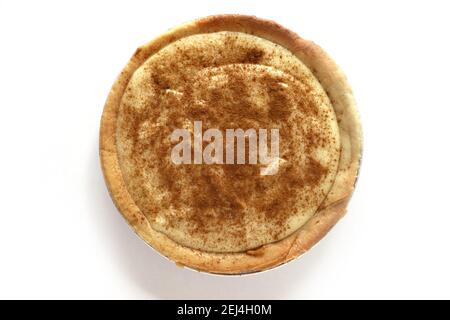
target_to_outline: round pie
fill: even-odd
[[[196,20],[170,30],[137,50],[119,76],[112,88],[103,111],[100,136],[100,151],[102,167],[109,191],[118,209],[140,237],[154,249],[178,264],[206,272],[225,274],[243,274],[272,268],[298,257],[318,242],[345,213],[358,173],[362,147],[360,124],[351,90],[342,71],[320,47],[273,22],[250,16],[234,15],[217,15]]]

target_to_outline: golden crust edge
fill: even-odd
[[[100,156],[102,169],[109,192],[117,208],[139,236],[148,244],[162,254],[178,264],[202,271],[223,274],[236,274],[256,272],[272,268],[294,259],[310,249],[315,244],[332,228],[345,213],[358,173],[362,147],[362,137],[360,124],[352,92],[344,74],[332,59],[318,46],[312,42],[303,39],[293,32],[272,21],[249,16],[237,15],[216,15],[189,22],[168,31],[145,45],[138,48],[115,82],[106,101],[101,121],[100,136]],[[181,246],[152,228],[127,191],[120,169],[116,152],[115,137],[117,113],[123,93],[132,74],[146,59],[166,45],[180,38],[197,33],[209,33],[219,31],[238,31],[252,34],[282,45],[291,51],[312,71],[327,93],[331,101],[337,117],[340,130],[342,150],[337,176],[331,190],[318,212],[301,228],[283,240],[247,252],[226,254],[203,252]]]

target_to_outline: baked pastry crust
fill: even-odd
[[[359,168],[362,148],[362,139],[359,119],[352,93],[345,76],[341,70],[322,49],[313,43],[302,38],[274,22],[250,16],[234,15],[219,15],[198,19],[170,30],[137,50],[119,76],[112,88],[105,105],[101,121],[100,140],[100,153],[102,168],[109,191],[118,209],[140,237],[153,248],[178,264],[207,272],[223,274],[238,274],[255,272],[275,267],[299,256],[308,250],[326,234],[345,213],[348,202],[353,191]],[[167,45],[177,40],[194,34],[219,32],[228,31],[248,33],[283,46],[290,51],[309,68],[320,83],[330,99],[338,121],[341,146],[341,153],[336,177],[330,191],[316,213],[306,224],[289,236],[277,242],[264,245],[258,249],[235,253],[215,253],[202,251],[182,246],[165,235],[153,229],[145,216],[135,203],[128,191],[119,164],[116,137],[118,112],[122,97],[133,73],[151,56]]]

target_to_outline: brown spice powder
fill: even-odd
[[[140,90],[147,90],[148,84],[156,93],[147,107],[138,111],[133,106],[124,104],[122,111],[127,134],[132,143],[132,162],[136,165],[135,176],[127,180],[131,183],[142,179],[142,168],[156,168],[160,189],[169,196],[159,200],[147,197],[136,198],[136,203],[154,220],[163,209],[173,208],[176,214],[165,216],[168,228],[177,228],[181,222],[188,225],[191,236],[208,241],[209,233],[229,227],[228,236],[233,236],[236,242],[246,242],[246,215],[252,210],[269,225],[277,226],[271,230],[273,239],[284,232],[288,218],[295,212],[298,199],[314,202],[324,194],[311,192],[323,181],[329,170],[311,156],[317,146],[329,143],[326,131],[321,128],[311,128],[305,131],[303,143],[307,166],[301,166],[298,159],[298,123],[308,122],[311,117],[318,118],[325,116],[320,113],[307,81],[297,80],[301,85],[291,80],[271,73],[264,69],[256,69],[250,65],[259,63],[271,56],[257,47],[239,51],[235,56],[212,60],[200,52],[180,52],[185,59],[182,63],[172,62],[155,67],[151,72],[151,84],[145,83]],[[259,174],[260,165],[174,165],[170,160],[171,144],[168,138],[173,130],[193,121],[203,121],[203,128],[241,128],[245,130],[251,128],[279,128],[281,140],[280,153],[286,163],[275,176],[263,176]],[[204,72],[200,78],[190,75],[188,66],[212,66],[219,69]],[[267,93],[268,100],[266,105],[258,105],[252,97],[255,87]],[[228,80],[222,85],[218,84],[212,87],[208,78],[223,76]],[[144,129],[143,123],[155,124],[163,120],[163,125]],[[182,97],[174,96],[167,92],[168,88],[182,93]],[[240,64],[221,64],[236,59]],[[144,140],[140,135],[141,130],[148,133]],[[234,43],[236,39],[230,38],[229,43]],[[135,189],[140,188],[137,182]]]

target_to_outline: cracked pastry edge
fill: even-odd
[[[307,251],[322,238],[345,214],[347,205],[353,191],[359,168],[362,149],[362,138],[360,122],[352,92],[345,76],[335,62],[318,46],[312,42],[303,39],[293,32],[272,21],[244,15],[215,15],[188,22],[170,30],[144,45],[138,48],[113,85],[105,104],[101,121],[100,136],[100,157],[103,174],[111,197],[122,215],[139,236],[149,245],[160,253],[179,265],[185,266],[201,271],[222,274],[245,274],[270,269],[296,258]],[[149,57],[163,47],[174,41],[193,34],[218,32],[231,31],[248,33],[269,40],[286,48],[299,58],[313,73],[329,97],[337,117],[341,139],[341,153],[337,175],[330,191],[319,209],[307,223],[288,237],[276,242],[265,245],[255,250],[236,253],[213,253],[201,251],[182,246],[161,233],[152,228],[144,215],[135,204],[127,189],[122,176],[118,160],[115,140],[117,116],[121,99],[132,74]]]

